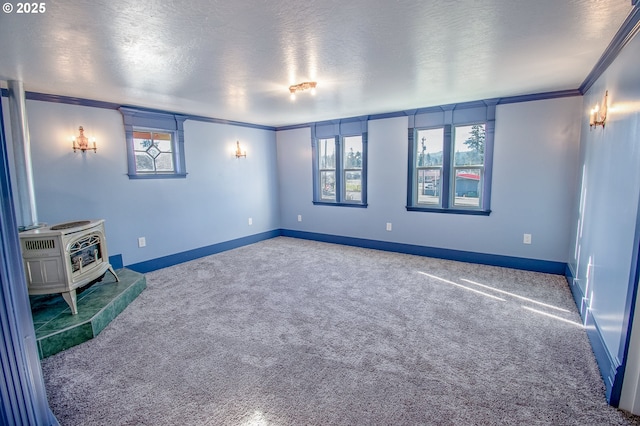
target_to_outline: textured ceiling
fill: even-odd
[[[225,0],[159,1],[151,0],[48,0],[43,14],[0,13],[0,80],[22,80],[27,91],[70,96],[273,126],[278,126],[491,98],[579,88],[633,7],[629,0],[436,0],[429,1],[377,0]],[[310,80],[318,80],[317,94],[301,93],[294,102],[289,99],[288,85]]]

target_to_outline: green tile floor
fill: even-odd
[[[77,290],[77,301],[78,315],[72,315],[69,307],[60,294],[36,296],[30,296],[30,300],[37,342],[40,358],[44,358],[84,342],[96,336],[141,293],[146,286],[146,279],[142,274],[126,269],[120,269],[116,272],[121,282],[116,282],[112,274],[107,272],[101,281]]]

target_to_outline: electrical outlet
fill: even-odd
[[[388,222],[387,224],[386,222],[386,231],[392,231],[392,223]]]
[[[297,217],[297,221],[300,222],[302,222],[302,215],[298,215]]]
[[[250,216],[248,219],[248,225],[252,225],[252,219]]]
[[[140,247],[141,248],[146,246],[146,238],[144,237],[139,237],[138,240],[138,247]]]
[[[527,234],[525,233],[523,237],[523,243],[526,244],[531,244],[532,242],[532,236],[531,234]]]

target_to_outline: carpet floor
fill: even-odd
[[[640,424],[638,419],[606,404],[603,381],[565,279],[559,276],[371,250],[283,237],[279,237],[146,274],[147,289],[95,339],[41,361],[51,408],[62,425],[300,425],[304,424],[385,425],[420,424],[461,425],[499,424],[608,425]]]

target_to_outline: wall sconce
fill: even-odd
[[[88,138],[84,135],[84,130],[82,126],[79,127],[79,135],[76,137],[72,137],[72,142],[74,154],[77,150],[81,150],[83,153],[88,150],[93,150],[95,154],[97,151],[96,142],[94,137]],[[92,147],[88,146],[91,141]]]
[[[238,141],[237,140],[237,145],[235,153],[236,158],[246,157],[246,150],[244,151],[242,151]]]
[[[317,82],[313,81],[314,82],[304,82],[299,84],[293,85],[292,84],[289,88],[291,95],[291,100],[295,100],[295,93],[301,91],[307,90],[311,89],[311,94],[313,95],[317,94],[315,89],[317,85]]]
[[[602,102],[602,106],[596,104],[590,113],[590,130],[600,125],[604,128],[607,116],[608,102],[608,91],[606,91]]]

